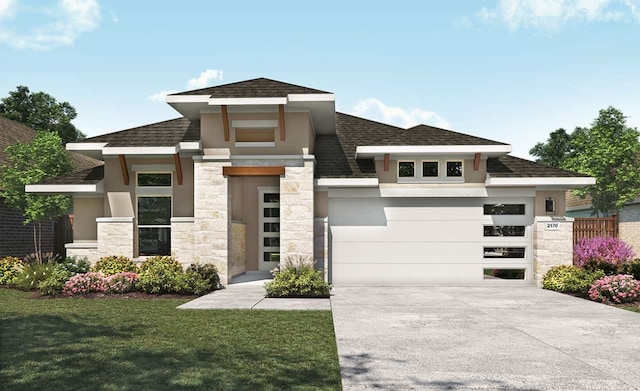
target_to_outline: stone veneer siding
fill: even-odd
[[[134,228],[133,217],[102,217],[96,219],[97,225],[97,256],[100,257],[115,255],[116,256],[121,255],[133,259],[134,255]]]
[[[194,160],[194,241],[193,262],[214,264],[218,270],[221,283],[225,286],[229,281],[228,261],[230,249],[229,245],[231,226],[229,207],[228,179],[222,173],[223,167],[231,165],[229,161],[203,160]]]
[[[632,246],[638,257],[640,257],[640,204],[628,204],[630,205],[625,205],[619,213],[619,238]]]
[[[323,271],[325,277],[325,281],[328,281],[328,218],[314,218],[314,259],[316,268]]]
[[[289,256],[299,256],[314,257],[314,163],[306,160],[303,167],[285,167],[285,175],[280,180],[280,256],[282,260]]]
[[[91,264],[95,264],[100,258],[97,251],[97,242],[76,242],[72,243],[67,243],[65,247],[66,247],[66,252],[68,257],[86,258]]]
[[[194,237],[194,218],[188,217],[173,217],[171,220],[171,256],[175,258],[184,268],[193,263]]]
[[[229,277],[232,278],[232,277],[246,272],[246,223],[232,222],[231,227],[231,256],[229,264]]]
[[[534,280],[538,286],[541,286],[544,274],[552,267],[558,265],[569,265],[573,264],[573,219],[566,217],[556,217],[536,216],[533,226],[533,254]],[[545,230],[546,223],[558,223],[560,230]]]

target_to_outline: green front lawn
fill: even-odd
[[[340,389],[340,375],[331,312],[325,311],[176,310],[176,306],[186,301],[179,299],[128,299],[124,298],[90,299],[80,298],[34,299],[31,294],[9,289],[0,289],[0,388],[15,390],[283,390]]]

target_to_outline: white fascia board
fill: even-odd
[[[356,149],[356,156],[361,155],[399,154],[449,154],[449,155],[466,153],[471,154],[477,153],[494,154],[506,154],[512,151],[511,145],[440,145],[434,146],[418,145],[416,146],[358,146]]]
[[[287,104],[287,97],[273,97],[271,98],[214,98],[208,99],[208,104],[213,106],[222,105],[272,105]]]
[[[65,147],[69,151],[101,151],[108,144],[104,142],[100,143],[88,142],[77,142],[75,143],[67,143]]]
[[[317,179],[315,185],[319,187],[377,187],[379,183],[378,178],[320,178],[322,179]]]
[[[335,94],[288,94],[288,102],[310,102],[331,101],[335,101]]]
[[[530,177],[504,178],[498,177],[496,178],[488,176],[485,183],[486,186],[565,186],[569,188],[593,185],[596,183],[596,179],[592,177]]]
[[[103,155],[173,155],[179,152],[178,147],[174,146],[170,147],[103,147]]]
[[[180,151],[200,151],[201,149],[201,142],[199,141],[191,141],[189,142],[181,142],[179,143],[179,147]]]
[[[272,129],[278,127],[278,120],[233,120],[231,126],[234,128],[259,128]]]
[[[476,198],[484,198],[488,197],[487,189],[484,186],[480,187],[436,187],[406,186],[394,186],[380,186],[380,197],[437,197]]]
[[[103,180],[95,184],[33,184],[25,186],[25,192],[30,193],[103,193]]]
[[[205,103],[209,102],[210,95],[166,95],[166,103]]]

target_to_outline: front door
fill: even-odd
[[[279,263],[280,249],[280,196],[278,187],[258,187],[258,193],[259,197],[258,204],[258,222],[259,230],[258,241],[259,239],[258,266],[259,271],[274,269]]]

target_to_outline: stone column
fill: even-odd
[[[206,160],[194,160],[194,246],[193,257],[195,262],[214,264],[218,270],[221,283],[225,286],[229,280],[228,270],[230,231],[231,225],[229,209],[229,202],[228,179],[223,176],[223,167],[231,165],[229,161]]]
[[[134,217],[101,217],[96,219],[97,227],[97,257],[113,256],[117,256],[121,255],[133,259],[134,255]]]
[[[171,217],[171,256],[175,258],[184,268],[193,262],[194,238],[194,217]]]
[[[533,252],[534,280],[538,286],[541,286],[543,276],[551,267],[559,265],[573,265],[573,218],[565,217],[536,216],[533,226]]]
[[[280,254],[281,260],[294,255],[304,256],[313,258],[314,252],[314,163],[306,160],[303,167],[285,167],[285,175],[280,180]]]

